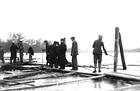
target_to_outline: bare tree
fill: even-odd
[[[9,39],[7,39],[13,41],[11,42],[16,42],[16,43],[24,39],[24,38],[23,34],[19,33],[10,33],[9,35]]]
[[[29,40],[25,40],[25,44],[26,43],[31,46],[35,45],[36,44],[36,40],[32,39],[27,39]]]

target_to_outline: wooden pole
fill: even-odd
[[[115,29],[115,39],[114,52],[114,72],[118,71],[117,70],[118,58],[118,50],[119,38],[119,28],[117,26]]]
[[[124,53],[123,48],[121,36],[120,32],[119,34],[119,45],[121,57],[122,62],[123,70],[126,70],[127,69],[125,61]]]

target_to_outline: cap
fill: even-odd
[[[104,36],[100,35],[97,37],[101,38]]]
[[[75,39],[75,37],[71,37],[71,39]]]

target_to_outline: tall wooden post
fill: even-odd
[[[121,36],[120,32],[119,34],[119,45],[121,57],[122,62],[123,70],[126,70],[127,69],[125,61],[124,53],[123,48]]]
[[[117,70],[118,58],[118,50],[119,38],[119,28],[117,26],[115,29],[115,39],[114,52],[114,72],[118,71]]]

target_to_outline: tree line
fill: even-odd
[[[25,39],[24,35],[20,33],[10,33],[8,38],[9,39],[5,40],[0,39],[0,44],[3,48],[5,53],[6,52],[10,52],[10,47],[13,42],[16,44],[20,41],[23,41],[24,50],[26,53],[28,49],[31,45],[33,48],[35,53],[36,52],[42,52],[44,41],[40,39],[35,40],[33,39]]]

